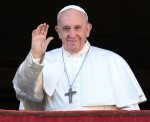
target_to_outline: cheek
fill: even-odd
[[[60,33],[59,34],[59,38],[62,39],[64,38],[64,34]]]
[[[61,33],[58,33],[59,39],[61,39],[62,38]]]
[[[66,34],[60,34],[59,37],[62,41],[65,41],[67,39],[68,35]]]

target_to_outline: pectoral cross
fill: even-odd
[[[72,97],[76,92],[77,91],[72,91],[72,87],[71,89],[70,87],[68,93],[64,93],[66,94],[64,95],[69,97],[69,103],[72,103]]]

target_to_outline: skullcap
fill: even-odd
[[[76,5],[69,5],[60,10],[58,14],[66,10],[70,9],[74,9],[79,11],[85,14],[87,17],[88,19],[88,16],[84,9],[83,9],[80,7]]]

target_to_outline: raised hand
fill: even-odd
[[[34,58],[42,58],[42,57],[46,51],[48,45],[53,38],[54,37],[50,37],[46,38],[49,26],[49,24],[48,26],[45,22],[44,24],[40,24],[37,28],[38,29],[33,30],[32,35],[32,40],[31,51]]]

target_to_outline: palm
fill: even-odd
[[[47,47],[49,43],[53,38],[51,37],[47,39],[46,38],[48,29],[48,25],[44,24],[40,24],[42,25],[39,25],[37,29],[33,31],[32,36],[32,51],[33,57],[38,58],[42,57],[42,56],[46,51]]]

